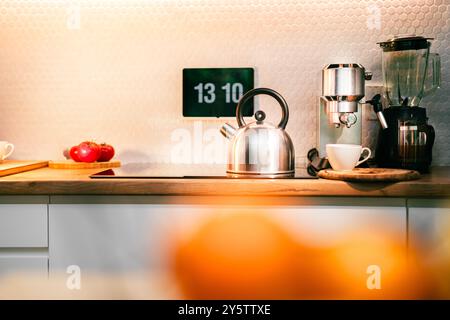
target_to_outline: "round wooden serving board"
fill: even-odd
[[[48,167],[55,169],[86,169],[107,168],[120,167],[121,165],[120,161],[115,160],[106,162],[96,162],[88,163],[80,162],[76,162],[72,160],[63,160],[59,161],[49,161]]]
[[[337,171],[330,169],[321,170],[318,174],[320,178],[336,180],[350,181],[355,182],[394,182],[412,180],[420,178],[420,173],[416,171],[412,170],[397,169],[377,168],[356,168],[351,171]]]

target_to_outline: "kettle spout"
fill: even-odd
[[[236,130],[234,127],[227,123],[226,123],[221,127],[220,131],[225,138],[230,139],[235,136],[236,132]]]

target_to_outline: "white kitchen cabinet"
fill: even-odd
[[[408,200],[409,226],[409,248],[410,254],[418,257],[420,262],[430,271],[429,275],[434,281],[436,298],[450,299],[450,199],[443,200],[433,199],[423,199],[421,200]]]
[[[316,245],[331,245],[350,233],[356,233],[362,230],[377,232],[381,234],[395,234],[406,245],[406,213],[405,200],[401,199],[321,198],[262,198],[248,199],[244,202],[235,198],[218,198],[186,197],[177,201],[170,197],[78,197],[62,196],[52,197],[49,207],[49,240],[50,274],[65,272],[69,266],[78,266],[82,272],[107,273],[164,270],[171,258],[171,246],[175,239],[187,235],[210,216],[236,212],[271,216],[295,237],[301,237],[301,241],[310,241]]]
[[[439,283],[446,286],[446,297],[448,300],[450,293],[450,199],[419,199],[417,200],[408,200],[409,224],[409,246],[410,250],[419,255],[422,261],[436,273],[441,278]]]
[[[48,247],[47,224],[47,204],[0,204],[0,247],[12,248],[17,247],[26,247],[30,248],[35,247]]]
[[[34,299],[42,297],[41,293],[48,292],[48,288],[43,287],[48,280],[48,253],[47,249],[10,249],[2,248],[0,251],[0,299],[20,299],[29,298]],[[34,295],[27,294],[34,292]]]
[[[450,231],[450,200],[442,199],[409,199],[407,203],[409,215],[409,238],[411,247],[435,247],[441,245],[448,236],[447,231]]]
[[[14,254],[4,256],[0,256],[0,276],[5,276],[11,274],[29,274],[34,276],[38,275],[41,276],[46,277],[48,273],[48,257],[46,252],[41,255],[35,255],[31,254],[24,256],[18,256]]]
[[[49,196],[0,196],[0,277],[8,276],[11,274],[32,274],[47,277],[48,273],[48,206]]]

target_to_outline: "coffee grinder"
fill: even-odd
[[[439,55],[430,53],[431,39],[418,36],[397,36],[387,41],[379,43],[383,51],[382,56],[383,89],[386,100],[389,106],[383,110],[387,125],[386,129],[380,130],[377,145],[375,157],[376,162],[379,167],[398,168],[417,170],[421,172],[427,172],[432,160],[432,149],[435,137],[435,133],[433,127],[427,123],[426,109],[419,106],[422,98],[434,92],[440,86],[440,60]],[[381,98],[378,94],[371,101],[375,108],[381,109]]]

